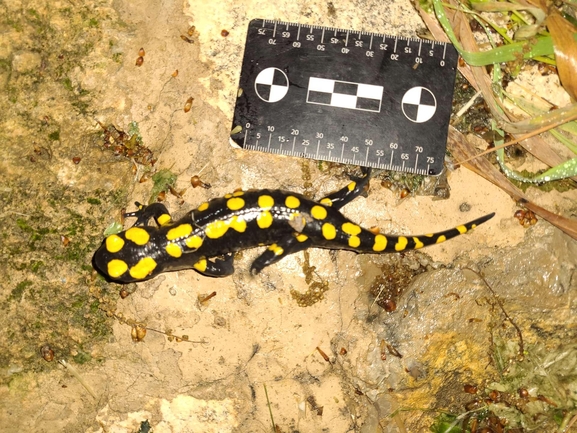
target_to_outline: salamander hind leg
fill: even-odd
[[[270,245],[265,252],[260,255],[253,263],[250,270],[251,274],[256,275],[261,272],[264,268],[277,262],[288,255],[304,250],[311,246],[311,241],[305,234],[295,233],[294,234],[281,240],[280,242]]]
[[[166,225],[172,221],[170,214],[165,205],[160,203],[154,203],[150,205],[145,205],[135,202],[138,209],[137,211],[126,213],[123,215],[126,217],[136,217],[137,219],[133,226],[147,226],[151,218],[153,218],[159,226]]]
[[[230,253],[225,255],[223,259],[217,259],[213,261],[203,258],[199,260],[193,264],[193,268],[202,274],[206,276],[217,277],[223,277],[231,275],[234,273],[234,258],[232,253]]]
[[[363,177],[351,177],[351,182],[345,187],[319,200],[319,203],[332,207],[335,209],[339,209],[353,200],[361,194],[362,194],[370,179],[371,173],[371,168],[362,167]]]

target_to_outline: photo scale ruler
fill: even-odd
[[[232,143],[245,149],[427,175],[438,175],[442,172],[451,109],[458,54],[452,45],[439,42],[324,27],[255,19],[249,25],[233,122]]]

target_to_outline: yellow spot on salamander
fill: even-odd
[[[355,224],[349,222],[345,222],[342,226],[342,230],[347,234],[352,235],[357,235],[362,231],[361,227]]]
[[[373,251],[378,252],[385,250],[387,246],[388,240],[386,236],[379,234],[377,234],[374,239]]]
[[[246,231],[247,225],[246,221],[241,217],[235,216],[230,219],[229,223],[232,228],[238,232],[242,233]]]
[[[442,235],[438,237],[436,241],[437,245],[439,243],[445,242],[446,241],[446,237],[443,235]]]
[[[262,212],[257,216],[257,224],[261,229],[265,229],[271,226],[273,222],[273,218],[271,213],[267,210],[266,210]],[[260,203],[260,198],[259,201]]]
[[[117,278],[124,274],[127,270],[128,266],[124,261],[116,259],[112,259],[108,264],[107,267],[108,275],[113,278]]]
[[[207,202],[202,203],[200,206],[198,206],[197,210],[202,212],[203,211],[207,210],[209,207],[209,203]]]
[[[309,237],[303,234],[300,234],[296,236],[297,241],[301,242],[305,242],[308,238]]]
[[[403,251],[406,247],[408,243],[408,239],[407,238],[403,236],[399,236],[396,244],[395,245],[395,250],[398,251]]]
[[[297,208],[300,206],[300,200],[297,198],[293,196],[287,196],[285,200],[285,204],[287,207],[292,209]]]
[[[205,233],[208,238],[215,239],[222,237],[227,231],[229,227],[229,223],[222,220],[218,220],[208,224],[205,229]]]
[[[116,235],[111,235],[106,238],[106,242],[105,243],[107,251],[111,253],[115,253],[121,250],[125,243],[123,239]]]
[[[188,248],[194,249],[198,249],[202,245],[203,241],[201,237],[196,235],[188,237],[185,241],[185,243]]]
[[[332,206],[333,203],[331,199],[327,197],[320,200],[320,203],[325,205],[328,206]]]
[[[334,225],[329,223],[325,223],[322,227],[322,233],[325,239],[330,240],[335,239],[336,235],[336,229]]]
[[[423,241],[422,243],[418,237],[413,237],[413,240],[415,244],[414,249],[419,249],[423,247],[424,247]]]
[[[244,195],[244,191],[243,191],[239,189],[240,190],[235,190],[232,195],[234,197],[238,197]]]
[[[234,196],[230,193],[226,193],[228,194],[225,194],[224,198],[227,199],[229,199],[233,197]]]
[[[227,200],[227,207],[231,210],[235,211],[243,208],[245,204],[245,202],[242,198],[236,197],[234,197]]]
[[[312,207],[311,211],[311,215],[316,219],[320,220],[325,219],[327,215],[327,211],[324,207],[319,205],[316,205]]]
[[[460,234],[463,234],[467,232],[467,228],[463,225],[460,225],[456,227],[455,226],[456,230],[458,230]]]
[[[258,198],[258,206],[263,210],[270,210],[274,205],[274,200],[271,196],[267,195],[263,195]]]
[[[156,268],[157,264],[153,258],[149,257],[145,257],[139,261],[136,265],[131,268],[129,272],[131,276],[135,279],[143,279],[150,275],[154,270]]]
[[[207,260],[205,259],[201,259],[193,265],[194,268],[201,272],[205,272],[207,267]]]
[[[125,232],[125,237],[133,242],[138,245],[144,245],[150,240],[150,236],[146,230],[142,228],[138,227],[132,227]]]
[[[180,224],[180,225],[174,228],[170,229],[167,233],[166,237],[170,241],[187,237],[192,233],[192,226],[189,224]]]
[[[177,258],[181,257],[182,253],[182,249],[181,248],[178,244],[172,243],[168,243],[166,247],[166,252],[171,256]]]
[[[352,181],[354,182],[350,182],[347,186],[347,187],[349,191],[353,191],[356,187],[356,182]]]
[[[282,247],[281,247],[276,244],[271,244],[268,249],[273,252],[276,256],[282,255],[284,251]]]
[[[162,226],[163,226],[171,222],[171,216],[168,214],[163,214],[158,217],[157,222]]]
[[[349,238],[348,242],[349,246],[353,248],[357,248],[359,247],[361,242],[359,237],[355,235],[351,235]]]

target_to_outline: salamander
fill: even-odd
[[[359,253],[379,254],[417,249],[442,242],[467,232],[493,217],[492,213],[445,231],[419,236],[397,236],[381,234],[376,230],[366,230],[346,217],[338,210],[361,194],[369,182],[370,170],[364,170],[364,176],[352,179],[346,187],[317,201],[312,200],[301,194],[280,190],[265,189],[238,191],[203,203],[177,221],[173,220],[166,207],[161,202],[146,206],[136,203],[138,210],[125,215],[137,219],[131,228],[107,237],[93,256],[93,265],[109,280],[121,283],[145,281],[165,272],[192,268],[206,276],[221,277],[234,273],[233,252],[260,246],[268,246],[252,264],[251,273],[256,274],[290,254],[312,247],[349,250]],[[156,225],[149,224],[151,219],[155,219]]]

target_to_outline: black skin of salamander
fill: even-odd
[[[317,202],[297,193],[269,189],[243,191],[241,197],[245,205],[233,211],[226,205],[231,196],[210,200],[204,210],[194,209],[177,221],[170,221],[161,225],[157,222],[161,215],[168,216],[169,212],[163,204],[157,203],[147,206],[137,204],[138,210],[125,216],[138,218],[134,226],[146,230],[150,238],[145,245],[138,245],[125,238],[126,231],[116,234],[125,242],[123,248],[116,252],[109,252],[104,242],[94,255],[93,266],[110,281],[125,283],[148,280],[164,272],[194,268],[206,276],[223,277],[234,273],[233,252],[265,245],[270,245],[251,265],[251,274],[257,274],[264,268],[291,254],[312,247],[351,250],[360,253],[386,253],[418,248],[447,240],[462,233],[455,228],[425,236],[408,236],[401,238],[407,241],[401,249],[394,248],[401,237],[386,235],[387,245],[381,252],[373,250],[376,235],[372,232],[361,228],[357,241],[360,245],[350,246],[349,241],[351,236],[340,229],[346,223],[359,227],[339,212],[340,208],[363,193],[370,178],[370,169],[363,169],[363,177],[353,178],[349,185]],[[128,271],[119,276],[111,277],[108,272],[108,263],[114,259],[124,261],[129,270],[145,257],[153,258],[157,266],[142,278],[133,278]],[[202,245],[198,248],[188,248],[185,244],[185,239],[167,240],[167,232],[184,224],[190,224],[193,228],[192,234],[202,238]],[[237,231],[231,225],[222,237],[210,238],[204,233],[207,226],[218,221],[230,221],[234,216],[246,222],[245,231]],[[272,222],[268,228],[260,228],[256,221],[264,210],[258,204],[258,199],[263,196],[271,196],[275,205],[269,210],[272,216]],[[458,227],[467,231],[493,217],[494,212]],[[177,243],[183,252],[179,258],[167,254],[166,247],[169,242]],[[323,232],[325,222],[337,228],[334,238],[328,239]],[[314,218],[312,208],[319,206],[326,210],[326,216],[322,219]],[[286,207],[285,201],[288,196],[298,199],[300,205],[295,208]],[[157,225],[149,225],[151,219],[156,220]]]

